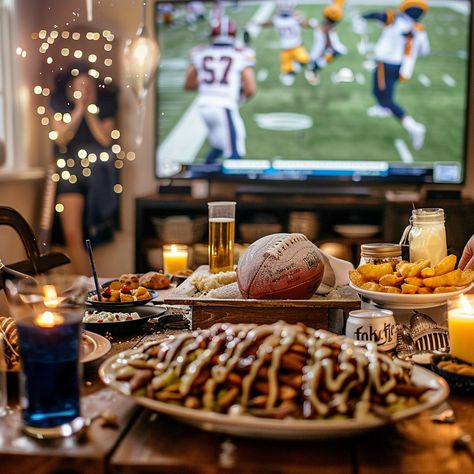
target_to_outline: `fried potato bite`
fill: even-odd
[[[402,294],[416,294],[418,290],[419,287],[417,286],[405,283],[401,285],[401,290]]]
[[[459,286],[459,282],[461,281],[462,275],[462,270],[457,269],[443,275],[427,278],[423,279],[424,285],[433,288],[440,287],[455,286]]]
[[[382,276],[379,281],[379,283],[383,286],[389,286],[393,287],[398,286],[403,283],[404,280],[403,276],[402,276],[397,273],[390,273],[392,274],[387,274]]]
[[[421,271],[425,268],[430,267],[430,261],[426,259],[422,259],[413,263],[407,262],[401,263],[397,269],[401,274],[404,278],[411,277],[418,277],[421,275]]]
[[[390,263],[376,264],[372,264],[364,264],[358,267],[357,271],[365,277],[369,281],[375,282],[379,282],[381,277],[387,274],[391,274],[393,271],[392,265]]]

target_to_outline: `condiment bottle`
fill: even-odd
[[[361,245],[361,254],[360,265],[370,263],[374,264],[391,263],[393,268],[395,269],[396,264],[402,260],[401,251],[401,244],[385,243],[369,243]]]
[[[443,258],[447,256],[447,249],[444,210],[440,208],[423,208],[419,209],[414,209],[410,220],[412,225],[408,237],[410,259],[411,263],[421,259],[428,259],[433,266],[440,262]]]

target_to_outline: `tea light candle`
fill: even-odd
[[[450,351],[452,355],[469,363],[474,363],[474,307],[472,303],[474,303],[474,298],[469,298],[462,294],[457,305],[448,311],[448,324],[450,343]]]
[[[164,272],[167,274],[173,274],[179,271],[187,269],[188,265],[188,249],[186,245],[171,244],[169,245],[163,245],[163,260]]]
[[[60,325],[64,324],[64,317],[58,313],[49,311],[45,311],[39,315],[34,319],[34,324],[39,327],[44,328],[53,328]]]

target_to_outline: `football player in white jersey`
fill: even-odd
[[[399,119],[411,138],[412,145],[415,150],[421,149],[424,143],[426,127],[407,114],[402,106],[394,101],[395,88],[399,80],[404,81],[410,79],[413,73],[418,56],[424,56],[429,54],[430,48],[428,37],[423,25],[419,21],[429,8],[426,0],[403,0],[399,6],[398,11],[388,10],[384,12],[369,13],[362,16],[365,20],[377,20],[385,24],[376,45],[374,53],[377,64],[374,73],[372,92],[378,104],[368,109],[369,116],[384,117],[392,115]]]
[[[324,68],[338,56],[343,55],[347,53],[347,48],[340,40],[335,27],[343,18],[343,7],[346,0],[335,0],[334,2],[324,7],[323,12],[324,21],[319,25],[315,25],[313,36],[313,44],[310,53],[310,59],[307,70],[305,72],[305,76],[310,84],[315,85],[319,84],[319,71]]]
[[[303,44],[301,28],[310,26],[308,21],[300,17],[294,9],[294,2],[291,0],[279,0],[277,14],[273,16],[270,20],[260,26],[273,26],[278,34],[280,47],[280,79],[283,85],[290,86],[295,82],[295,75],[301,68],[301,66],[306,66],[309,61],[309,55]]]
[[[194,48],[191,52],[191,62],[188,68],[185,81],[185,90],[198,90],[198,104],[199,110],[208,130],[208,138],[211,148],[206,157],[206,163],[211,164],[222,156],[226,159],[238,159],[246,155],[245,142],[246,132],[244,123],[239,112],[239,106],[242,101],[251,97],[256,91],[256,82],[253,70],[255,62],[255,52],[247,48],[239,48],[234,45],[236,33],[236,25],[226,16],[213,23],[210,44]]]

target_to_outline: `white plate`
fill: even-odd
[[[388,424],[386,420],[372,416],[362,419],[308,420],[300,420],[288,419],[282,420],[258,418],[250,416],[233,416],[178,406],[139,396],[130,396],[128,382],[120,382],[115,379],[115,371],[117,367],[126,363],[125,358],[132,354],[142,352],[138,350],[131,350],[116,355],[106,360],[99,369],[99,374],[103,382],[118,391],[133,398],[137,403],[149,409],[166,414],[188,424],[199,427],[204,430],[246,437],[274,439],[324,439],[355,435]],[[448,397],[449,391],[447,383],[440,377],[429,371],[417,366],[413,366],[412,379],[417,385],[429,386],[432,390],[428,391],[426,402],[395,413],[392,418],[393,422],[414,416],[425,410],[438,405]]]
[[[111,344],[109,340],[102,336],[98,334],[88,331],[83,331],[83,338],[81,342],[81,351],[80,362],[85,363],[94,361],[102,357],[109,352],[111,348]]]
[[[334,230],[341,235],[347,237],[357,238],[370,237],[375,235],[379,233],[382,227],[375,225],[335,225]]]
[[[390,309],[419,309],[439,306],[447,302],[451,298],[467,292],[474,287],[474,283],[472,283],[468,286],[456,291],[452,292],[432,294],[408,294],[386,293],[371,291],[360,288],[350,282],[349,285],[360,294],[371,300],[375,303]]]

